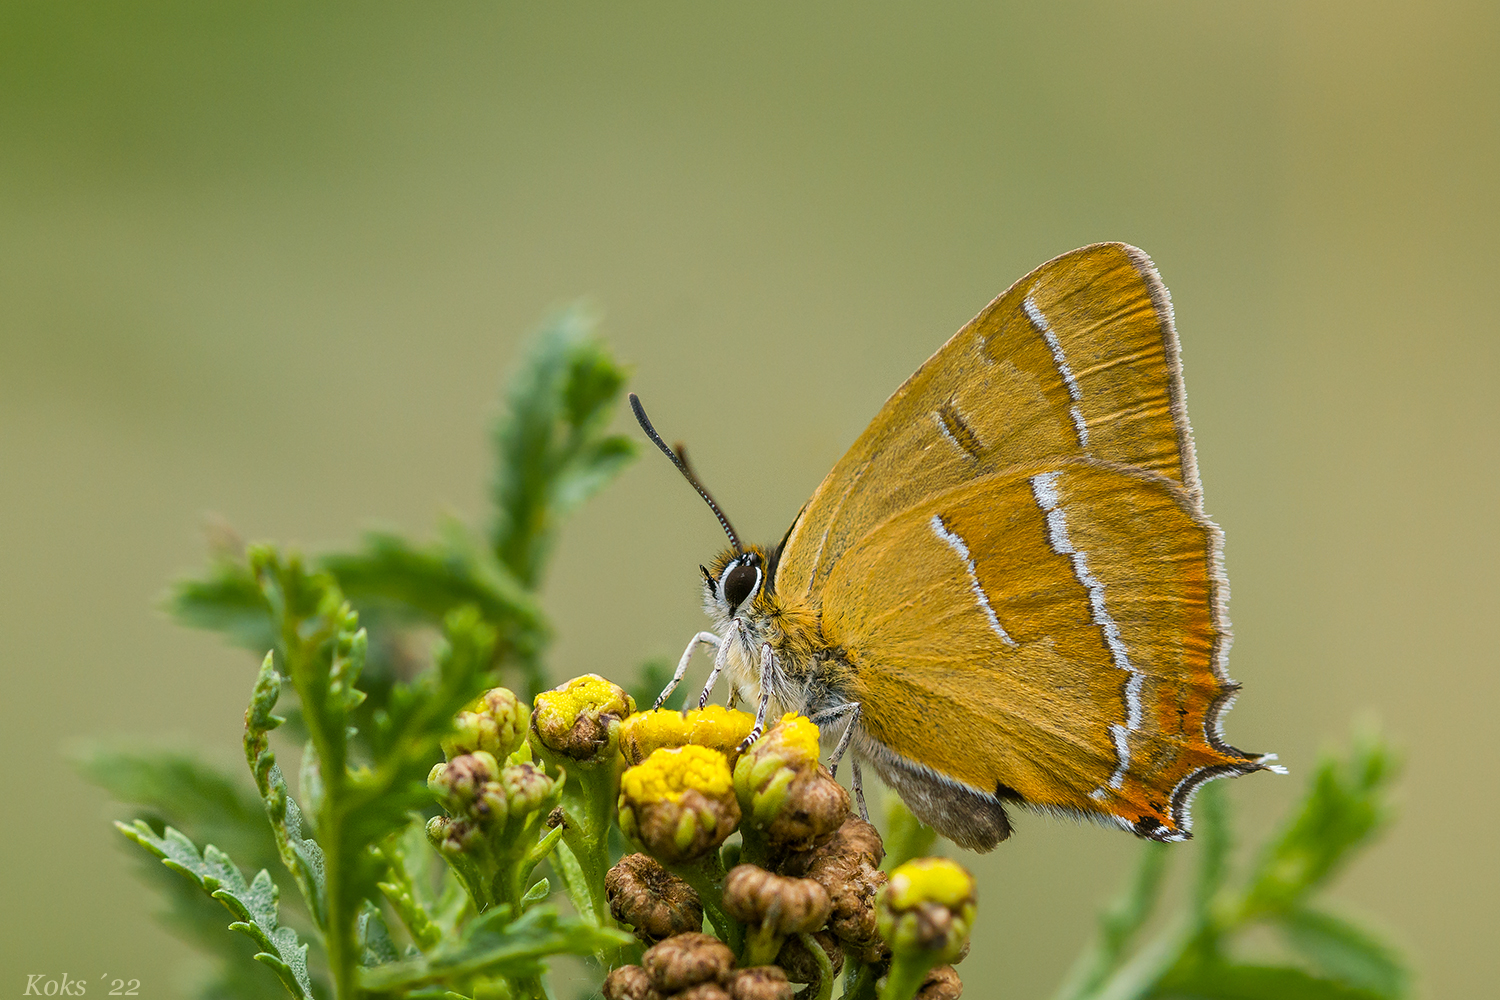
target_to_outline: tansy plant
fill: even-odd
[[[544,664],[550,633],[536,594],[563,517],[612,478],[635,448],[607,431],[625,376],[593,336],[588,314],[574,308],[546,325],[513,381],[496,434],[495,514],[483,533],[450,521],[426,544],[374,532],[357,549],[309,559],[269,546],[242,547],[221,533],[208,574],[174,587],[167,606],[184,623],[217,630],[256,655],[242,740],[246,771],[232,778],[185,754],[100,748],[83,761],[87,774],[137,810],[120,831],[146,851],[143,873],[167,898],[166,922],[214,960],[199,993],[206,1000],[404,998],[514,1000],[555,996],[548,965],[558,956],[578,956],[570,969],[608,1000],[939,999],[961,994],[956,965],[983,930],[981,893],[960,863],[930,855],[936,837],[894,801],[883,838],[819,761],[819,732],[805,717],[787,715],[746,748],[754,718],[730,709],[636,711],[665,679],[658,664],[634,695],[592,673],[553,686]],[[1230,879],[1227,804],[1213,785],[1199,799],[1197,848],[1147,844],[1127,892],[1102,915],[1097,938],[1066,978],[1057,999],[1187,997],[1396,1000],[1408,990],[1404,964],[1371,934],[1314,902],[1317,891],[1384,824],[1392,760],[1380,743],[1366,739],[1348,759],[1330,758],[1317,767],[1304,803],[1239,882]],[[1160,892],[1168,852],[1196,854],[1198,873],[1188,907],[1153,924],[1155,939],[1133,950]],[[1247,930],[1274,928],[1285,948],[1258,962],[1245,958]],[[1007,964],[1026,960],[999,941],[985,942]],[[440,637],[429,656],[418,650],[434,630]],[[281,761],[298,761],[291,783]]]

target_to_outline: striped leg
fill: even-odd
[[[817,713],[810,720],[821,729],[825,726],[847,718],[847,723],[834,749],[829,755],[827,764],[832,775],[836,778],[839,765],[850,743],[860,716],[860,702],[850,702]]]
[[[730,629],[724,638],[719,642],[718,650],[712,670],[700,695],[698,708],[702,710],[708,703],[711,693],[721,674],[727,665],[728,657],[732,642],[739,637],[741,627],[737,619],[731,623]]]
[[[761,692],[755,722],[750,733],[739,746],[738,752],[743,753],[761,736],[765,728],[765,721],[771,698],[771,690],[774,656],[770,643],[763,643],[761,649],[760,680]]]
[[[663,705],[683,679],[695,648],[701,643],[721,650],[726,647],[717,636],[708,632],[700,632],[690,640],[681,658],[672,678],[656,700],[653,707],[658,709]]]

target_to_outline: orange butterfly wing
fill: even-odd
[[[1097,244],[1057,257],[1017,282],[954,336],[901,386],[809,500],[783,543],[774,580],[777,594],[821,609],[824,637],[849,654],[853,671],[844,695],[861,703],[865,734],[923,770],[987,795],[1013,793],[1029,803],[1106,816],[1163,840],[1187,835],[1187,799],[1202,779],[1264,766],[1217,737],[1217,718],[1235,689],[1223,669],[1230,638],[1218,529],[1204,516],[1168,293],[1146,254],[1124,244]],[[1062,520],[1072,534],[1048,534]]]
[[[1028,804],[1114,818],[1144,835],[1177,840],[1187,831],[1186,801],[1198,782],[1216,772],[1255,770],[1254,758],[1225,745],[1217,736],[1217,715],[1234,689],[1214,671],[1228,633],[1219,615],[1224,584],[1216,572],[1218,536],[1183,488],[1156,474],[1077,458],[1013,469],[941,492],[888,519],[846,551],[821,592],[824,637],[844,651],[853,672],[844,694],[861,704],[864,732],[894,753],[976,790],[1017,795]]]
[[[790,530],[778,567],[777,591],[789,597],[811,598],[846,549],[881,521],[936,492],[1023,463],[1047,458],[1085,455],[1162,473],[1197,496],[1199,487],[1186,413],[1177,342],[1167,293],[1147,255],[1124,244],[1096,244],[1065,254],[1039,267],[996,299],[931,357],[889,399],[873,421],[820,485]]]

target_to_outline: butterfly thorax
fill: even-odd
[[[841,700],[836,691],[847,666],[841,654],[822,634],[818,608],[803,602],[784,599],[773,590],[774,564],[770,550],[752,545],[743,552],[726,549],[704,571],[704,610],[713,619],[718,636],[728,645],[726,667],[732,698],[756,706],[761,695],[762,650],[768,643],[774,655],[770,664],[770,718],[786,712],[810,713],[831,702]]]

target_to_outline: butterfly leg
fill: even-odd
[[[754,725],[750,733],[739,746],[738,752],[743,753],[763,734],[771,698],[772,672],[774,657],[770,643],[763,643],[761,648],[760,681],[761,692]]]
[[[827,764],[832,775],[836,778],[839,765],[850,743],[860,715],[860,702],[851,702],[818,712],[812,716],[811,721],[822,729],[825,725],[839,721],[847,717],[848,721],[838,742],[828,757]]]
[[[851,740],[860,715],[860,704],[856,702],[841,705],[818,713],[810,720],[821,726],[848,717],[848,722],[835,748],[829,755],[827,763],[832,776],[836,778],[838,768]],[[862,819],[868,822],[868,812],[862,788],[862,775],[858,760],[854,758],[851,762],[852,777],[851,788]]]
[[[653,707],[658,709],[663,705],[683,679],[694,651],[698,644],[708,645],[720,650],[726,647],[714,633],[700,632],[689,642],[670,681],[658,697]]]
[[[713,667],[700,696],[698,708],[702,710],[708,703],[712,690],[721,674],[727,665],[729,652],[732,643],[738,636],[740,628],[737,620],[732,623],[729,631],[723,639],[718,642],[718,650]]]

